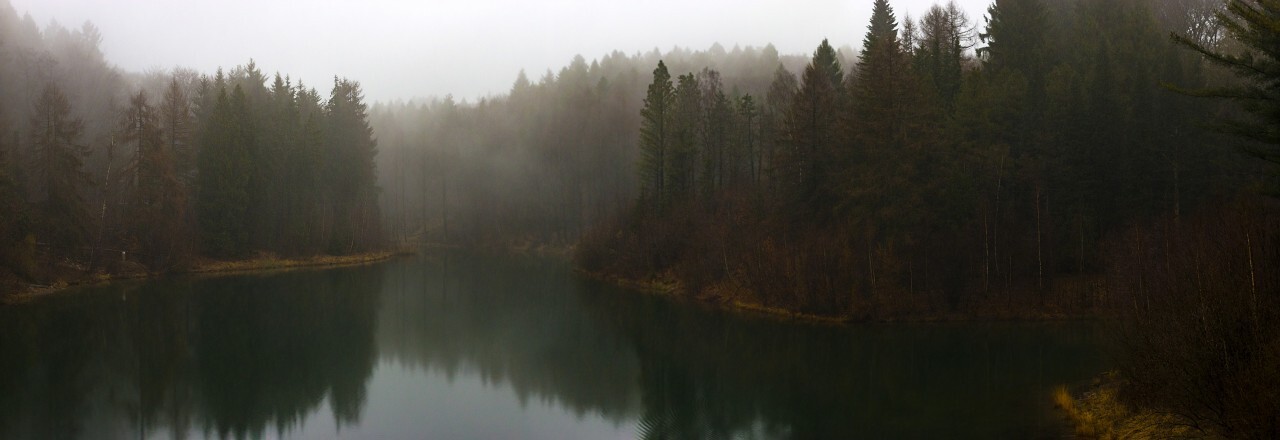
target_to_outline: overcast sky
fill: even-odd
[[[286,73],[324,89],[334,74],[360,81],[371,101],[449,95],[467,99],[506,92],[521,68],[535,79],[548,69],[557,71],[579,53],[590,61],[616,49],[628,54],[677,46],[704,50],[717,41],[725,47],[774,45],[783,54],[810,53],[824,37],[834,45],[858,47],[869,20],[872,0],[634,0],[630,1],[574,0],[540,1],[493,0],[10,0],[19,14],[29,12],[42,27],[52,19],[73,28],[87,20],[95,23],[103,33],[102,49],[110,61],[129,71],[185,66],[209,73],[219,66],[232,67],[253,58],[264,71]],[[901,23],[904,12],[918,18],[935,0],[890,0]],[[979,24],[990,0],[956,0]]]

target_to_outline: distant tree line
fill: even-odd
[[[1169,32],[1196,35],[1204,45],[1231,44],[1206,28],[1215,6],[1210,2],[998,0],[978,25],[953,4],[932,7],[920,20],[898,20],[887,0],[877,0],[857,61],[849,70],[840,53],[824,40],[799,76],[779,67],[762,100],[747,94],[727,96],[714,70],[674,76],[664,62],[658,62],[641,111],[638,203],[617,220],[589,234],[579,246],[579,261],[589,269],[631,277],[667,276],[681,282],[690,293],[711,292],[764,305],[825,315],[890,317],[905,314],[962,312],[992,314],[1060,313],[1097,307],[1108,243],[1131,226],[1155,219],[1178,219],[1206,203],[1270,181],[1262,167],[1219,145],[1242,145],[1203,128],[1206,113],[1231,113],[1231,107],[1171,92],[1165,86],[1199,87],[1229,80],[1225,74],[1168,41]]]
[[[580,56],[558,71],[532,78],[521,72],[507,94],[462,102],[451,97],[375,104],[369,118],[379,138],[379,182],[385,215],[384,229],[394,237],[465,246],[502,246],[536,244],[572,245],[585,230],[613,216],[630,204],[640,188],[634,166],[638,158],[637,133],[646,80],[643,74],[658,60],[687,69],[717,66],[725,73],[708,68],[704,74],[714,77],[722,100],[715,110],[719,119],[718,145],[736,148],[737,122],[742,95],[762,96],[780,65],[798,68],[804,64],[804,57],[780,55],[773,46],[725,48],[717,45],[703,52],[680,49],[629,54],[614,52],[591,62]],[[749,178],[749,164],[737,169],[721,169],[725,179]],[[766,140],[754,140],[762,149]],[[760,124],[762,114],[750,123]]]
[[[0,106],[0,263],[7,281],[48,282],[79,272],[120,269],[119,264],[141,264],[150,270],[167,270],[187,264],[193,257],[238,258],[260,251],[289,255],[353,253],[382,245],[375,159],[377,148],[359,83],[335,77],[329,97],[277,74],[271,84],[252,61],[225,74],[201,75],[183,69],[124,77],[107,64],[97,47],[100,38],[92,24],[71,32],[54,23],[42,32],[5,3],[0,11],[4,31],[0,33],[0,95],[6,98]]]

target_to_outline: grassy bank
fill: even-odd
[[[388,260],[398,255],[412,254],[407,250],[378,251],[347,255],[317,255],[308,257],[282,258],[272,254],[261,253],[247,259],[229,260],[197,259],[188,266],[167,272],[151,272],[139,264],[118,265],[113,271],[78,272],[70,270],[63,271],[55,281],[47,285],[24,283],[12,280],[3,283],[0,293],[0,303],[21,303],[76,287],[99,284],[117,280],[141,279],[172,274],[214,274],[218,275],[291,270],[311,268],[328,268],[369,264]]]
[[[1173,415],[1158,413],[1144,408],[1134,408],[1120,400],[1119,396],[1122,380],[1114,371],[1096,378],[1087,388],[1074,392],[1066,386],[1061,386],[1054,391],[1052,398],[1056,407],[1064,413],[1073,426],[1075,435],[1087,438],[1110,439],[1205,438],[1214,438],[1200,431],[1190,428],[1190,424]]]
[[[672,273],[663,273],[644,278],[631,278],[608,273],[587,271],[579,268],[579,272],[586,276],[638,291],[662,296],[691,299],[715,307],[748,314],[761,315],[779,319],[830,324],[842,324],[858,322],[952,322],[975,321],[1044,321],[1090,319],[1095,318],[1098,314],[1052,308],[1036,308],[1017,305],[1009,307],[1001,297],[979,304],[973,304],[963,310],[956,311],[933,309],[926,307],[902,307],[868,303],[854,312],[831,314],[812,313],[781,306],[765,304],[757,300],[758,295],[746,287],[730,282],[720,282],[692,291]]]
[[[270,271],[303,268],[347,266],[373,263],[387,260],[404,252],[380,251],[365,253],[335,256],[331,255],[321,255],[299,258],[282,258],[269,254],[260,254],[248,259],[236,260],[213,260],[205,259],[197,260],[189,269],[178,272],[185,273],[225,273]]]

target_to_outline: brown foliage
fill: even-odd
[[[1128,382],[1126,397],[1133,403],[1187,419],[1197,430],[1230,438],[1277,438],[1280,434],[1280,317],[1280,203],[1274,200],[1246,200],[1211,210],[1183,222],[1170,220],[1129,232],[1114,242],[1109,284],[1116,293],[1113,299],[1123,318],[1121,371]]]

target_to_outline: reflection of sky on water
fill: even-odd
[[[477,375],[463,374],[449,379],[444,371],[415,369],[391,362],[383,362],[376,367],[368,387],[370,398],[365,405],[365,415],[357,426],[336,431],[332,420],[320,417],[292,435],[297,438],[389,439],[397,438],[476,439],[529,439],[533,440],[588,439],[628,439],[634,437],[634,428],[629,424],[620,424],[608,421],[595,414],[577,415],[559,405],[540,399],[520,403],[509,383],[487,383]]]

